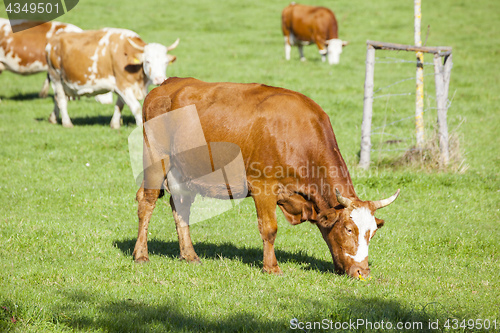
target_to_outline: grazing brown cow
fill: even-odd
[[[254,199],[258,218],[258,225],[264,247],[263,270],[270,273],[281,273],[275,254],[274,245],[277,232],[276,204],[280,207],[287,220],[293,225],[308,221],[317,225],[331,252],[336,271],[355,277],[368,277],[368,242],[385,222],[374,217],[375,211],[392,203],[398,196],[399,190],[390,198],[377,201],[362,201],[357,197],[346,165],[340,153],[328,115],[311,99],[299,93],[285,89],[258,84],[216,83],[206,83],[193,78],[171,78],[150,92],[145,100],[143,108],[143,119],[145,123],[174,110],[195,104],[206,142],[227,142],[239,146],[245,166],[248,195]],[[147,232],[151,216],[157,200],[167,189],[184,181],[178,174],[172,174],[171,158],[167,158],[144,171],[144,182],[137,193],[139,225],[138,237],[134,251],[135,262],[148,261]],[[189,230],[190,207],[196,193],[185,190],[179,193],[182,205],[175,205],[171,195],[170,200],[178,234],[181,258],[191,262],[200,261],[191,242]],[[144,143],[151,148],[153,138],[144,131]],[[167,133],[152,133],[157,138]],[[199,192],[209,192],[210,188]]]
[[[338,38],[338,25],[334,14],[330,9],[323,7],[318,7],[295,4],[293,2],[282,11],[282,29],[285,41],[285,50],[286,60],[290,59],[291,46],[297,45],[299,50],[300,56],[302,61],[306,60],[303,54],[303,46],[312,43],[316,44],[322,57],[323,63],[328,55],[328,64],[338,64],[343,47],[349,43]]]
[[[168,64],[175,61],[176,57],[166,53],[178,46],[179,39],[168,47],[155,43],[146,44],[137,33],[125,29],[105,28],[100,30],[64,34],[56,36],[49,40],[46,49],[49,68],[48,72],[54,86],[55,94],[55,102],[54,111],[49,118],[49,122],[56,123],[60,111],[63,127],[73,127],[67,111],[67,96],[93,96],[109,92],[115,92],[118,96],[113,116],[111,120],[111,128],[120,128],[121,112],[125,104],[128,105],[138,125],[142,124],[141,106],[138,100],[143,99],[147,93],[147,89],[150,84],[158,85],[164,81]]]
[[[9,20],[0,18],[0,73],[5,69],[17,74],[26,75],[42,72],[46,72],[48,68],[45,53],[45,49],[48,39],[55,35],[65,32],[81,32],[81,29],[73,25],[54,21],[43,23],[32,21],[14,21],[13,26],[22,26],[22,28],[31,27],[31,28],[14,33],[12,32],[11,25]],[[46,97],[49,89],[49,80],[47,76],[39,97]]]

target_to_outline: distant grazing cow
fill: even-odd
[[[374,217],[375,211],[392,203],[398,196],[399,190],[390,198],[377,201],[362,201],[357,197],[346,165],[340,153],[328,115],[311,99],[299,93],[285,89],[256,84],[218,83],[207,83],[191,78],[172,78],[150,92],[144,101],[143,116],[145,123],[171,111],[195,104],[206,141],[210,143],[228,142],[239,146],[246,170],[247,188],[255,203],[258,220],[258,226],[263,242],[263,271],[271,273],[281,273],[274,251],[274,244],[277,233],[276,204],[280,207],[286,219],[293,225],[308,221],[317,225],[330,250],[336,271],[356,278],[369,276],[368,245],[378,228],[383,225],[384,221]],[[217,190],[184,174],[186,168],[179,168],[170,156],[144,170],[144,182],[137,193],[139,225],[138,237],[133,254],[136,262],[148,261],[147,236],[150,219],[157,200],[165,190],[171,192],[172,188],[179,188],[178,184],[189,184],[175,193],[181,200],[170,199],[179,240],[181,258],[191,262],[198,262],[199,258],[194,250],[189,231],[190,208],[196,193],[214,196]],[[143,136],[147,147],[152,147],[156,138],[165,138],[172,133],[152,132],[150,137],[146,129]],[[168,123],[165,127],[177,132],[178,127]],[[170,147],[162,147],[163,151],[175,151]],[[171,144],[176,140],[166,140]]]
[[[322,57],[323,63],[328,55],[328,64],[338,64],[343,47],[349,43],[338,38],[338,25],[334,14],[330,9],[323,7],[318,7],[295,4],[293,2],[282,11],[282,29],[285,41],[285,50],[286,60],[290,59],[291,46],[297,45],[302,62],[306,60],[303,54],[303,46],[312,43],[316,44]]]
[[[26,75],[42,72],[46,72],[48,68],[45,53],[45,49],[48,39],[63,32],[81,32],[81,29],[73,25],[54,21],[43,23],[31,21],[15,21],[13,26],[32,27],[15,33],[12,32],[10,21],[6,19],[0,18],[0,73],[4,70],[8,70],[17,74]],[[40,93],[40,97],[46,97],[49,89],[49,79],[47,78]]]
[[[176,57],[166,53],[178,46],[179,38],[169,47],[154,43],[147,44],[133,31],[123,29],[105,28],[101,30],[64,34],[50,39],[46,49],[49,68],[48,72],[54,86],[55,94],[55,103],[54,110],[48,120],[52,123],[56,123],[60,111],[63,127],[73,127],[67,111],[67,96],[77,96],[84,95],[91,96],[114,91],[118,96],[110,126],[119,129],[123,105],[127,104],[132,112],[138,125],[142,125],[141,105],[138,100],[143,99],[147,93],[147,89],[150,84],[158,85],[164,81],[168,64],[175,61]]]

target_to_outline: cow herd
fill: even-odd
[[[134,31],[112,28],[84,31],[73,25],[56,22],[37,24],[30,22],[16,22],[11,24],[34,25],[29,29],[12,34],[9,20],[0,19],[0,69],[24,75],[47,71],[48,75],[40,94],[46,97],[50,81],[54,91],[54,110],[48,120],[55,124],[60,116],[63,127],[73,127],[68,111],[68,99],[80,96],[94,96],[114,92],[118,96],[111,121],[111,128],[120,128],[122,108],[127,103],[139,126],[169,112],[195,105],[208,149],[197,151],[193,164],[201,160],[210,161],[208,173],[217,173],[215,159],[209,151],[212,143],[228,142],[239,147],[245,168],[241,195],[253,198],[257,212],[258,226],[263,243],[263,271],[276,274],[281,273],[274,250],[277,228],[276,205],[280,208],[288,222],[294,225],[309,221],[318,227],[332,255],[335,271],[356,278],[365,278],[369,275],[368,260],[368,243],[384,222],[374,216],[375,211],[392,203],[399,194],[399,190],[389,198],[375,201],[362,201],[357,196],[344,160],[340,153],[328,115],[311,99],[295,91],[260,84],[208,83],[192,78],[166,78],[167,66],[177,58],[169,52],[179,45],[179,38],[169,46],[145,42]],[[181,258],[189,262],[200,262],[191,241],[189,217],[191,208],[197,194],[209,196],[215,192],[212,183],[192,178],[186,167],[180,166],[172,156],[168,156],[145,168],[143,182],[137,193],[139,225],[138,236],[133,255],[136,262],[148,261],[147,235],[149,223],[158,198],[168,191],[178,236]],[[285,41],[285,59],[290,60],[291,46],[298,46],[300,57],[304,61],[302,46],[315,43],[323,60],[337,65],[346,42],[339,39],[337,22],[334,13],[325,7],[304,6],[292,3],[282,11],[282,29]],[[146,128],[143,132],[146,152],[154,144],[153,139],[165,133],[149,133]],[[233,196],[232,190],[226,180],[223,189]],[[162,85],[147,93],[150,84]],[[172,191],[178,184],[182,184],[182,191]],[[143,108],[138,101],[145,98]],[[167,152],[173,147],[161,147]]]
[[[54,109],[48,121],[55,124],[60,115],[63,127],[73,127],[68,113],[67,102],[69,98],[80,96],[92,96],[115,92],[118,96],[111,122],[111,128],[120,128],[121,112],[126,103],[136,119],[137,126],[142,124],[141,104],[137,101],[145,98],[149,84],[161,84],[166,78],[167,65],[175,61],[176,57],[167,53],[179,45],[179,38],[168,47],[155,43],[146,44],[137,33],[126,29],[106,28],[99,30],[83,30],[73,25],[59,22],[48,22],[44,23],[24,21],[13,22],[12,25],[20,25],[19,29],[26,29],[13,34],[9,20],[0,19],[0,70],[5,69],[18,74],[27,75],[47,71],[48,75],[41,92],[39,96],[46,96],[51,82],[54,90]],[[101,96],[97,100],[111,102],[108,94],[106,98]]]

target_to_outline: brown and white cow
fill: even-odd
[[[83,30],[71,24],[52,21],[40,24],[41,22],[20,20],[14,21],[13,26],[22,26],[23,30],[13,34],[10,21],[6,19],[0,18],[0,74],[3,70],[7,70],[17,74],[26,75],[35,74],[41,72],[46,72],[48,68],[46,60],[45,51],[47,40],[54,36],[64,32],[80,32]],[[47,76],[39,97],[46,97],[49,89],[49,80]]]
[[[146,44],[137,33],[125,29],[106,28],[99,30],[62,34],[49,40],[46,50],[49,68],[48,72],[53,84],[55,92],[55,103],[54,110],[48,120],[52,123],[56,123],[60,111],[63,127],[73,127],[67,111],[67,96],[92,96],[109,92],[115,92],[118,96],[111,122],[111,128],[119,128],[123,106],[127,104],[132,112],[138,125],[142,125],[141,105],[138,100],[143,99],[146,95],[149,84],[161,84],[166,78],[167,65],[175,61],[176,57],[166,53],[178,46],[179,38],[169,47],[155,43]]]
[[[303,46],[312,43],[316,44],[322,57],[323,63],[328,55],[328,64],[339,64],[341,49],[349,43],[338,38],[338,25],[334,13],[329,9],[325,7],[319,7],[296,4],[293,2],[282,11],[282,30],[285,41],[285,52],[286,60],[290,59],[291,46],[298,46],[301,61],[306,60],[303,54]]]
[[[285,89],[258,84],[216,83],[206,83],[193,78],[172,78],[150,92],[144,101],[143,110],[144,123],[172,111],[191,105],[195,105],[206,141],[210,143],[227,142],[239,146],[245,167],[248,196],[252,196],[256,207],[259,229],[263,242],[263,271],[271,273],[281,273],[274,251],[274,244],[277,233],[276,204],[280,207],[286,219],[293,225],[308,221],[317,225],[330,250],[336,271],[355,277],[365,277],[369,275],[368,258],[368,244],[378,228],[383,225],[384,221],[374,217],[375,211],[392,203],[398,196],[399,190],[390,198],[377,201],[361,201],[356,194],[346,165],[340,153],[328,115],[311,99],[299,93]],[[172,185],[187,184],[178,174],[173,174],[172,158],[170,156],[144,170],[144,182],[137,193],[139,225],[138,237],[133,254],[136,262],[148,261],[147,232],[151,216],[157,200],[166,190],[172,193]],[[198,262],[199,258],[194,250],[189,231],[190,208],[196,194],[184,190],[175,194],[183,197],[179,200],[170,199],[179,240],[181,258],[191,262]],[[154,138],[145,130],[143,136],[147,147],[151,147]],[[203,189],[203,184],[197,183],[198,193],[215,193],[211,188]],[[155,137],[161,137],[169,134],[149,132]],[[186,131],[173,126],[172,130]]]

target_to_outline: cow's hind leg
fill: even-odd
[[[199,258],[194,249],[191,238],[190,234],[189,223],[190,209],[194,198],[188,197],[183,197],[182,200],[175,200],[171,195],[170,199],[170,203],[172,210],[176,226],[178,236],[180,251],[180,256],[181,260],[185,260],[192,263],[201,263]]]
[[[291,48],[291,47],[288,35],[284,37],[285,43],[284,41],[285,54],[285,58],[286,60],[290,60]]]
[[[68,114],[67,108],[68,102],[63,86],[61,82],[54,82],[53,84],[54,92],[54,96],[55,104],[53,112],[49,118],[49,122],[56,123],[58,114],[60,112],[62,120],[62,126],[69,128],[74,127]]]
[[[277,260],[275,255],[274,244],[276,238],[278,226],[277,227],[276,207],[277,201],[276,196],[271,193],[266,193],[266,190],[261,190],[259,194],[253,195],[257,212],[259,230],[263,241],[263,271],[269,273],[278,274],[282,274],[282,272],[278,265]]]
[[[138,217],[139,221],[138,230],[138,235],[133,254],[135,262],[141,263],[149,261],[147,241],[147,236],[149,223],[158,198],[159,198],[162,192],[162,186],[164,178],[162,163],[157,162],[153,164],[144,171],[144,180],[139,190],[138,190],[136,198],[138,202]]]
[[[45,80],[44,79],[44,83],[40,92],[39,95],[40,98],[46,98],[48,95],[49,90],[50,86],[50,78],[48,74]]]
[[[299,43],[298,46],[299,53],[300,57],[300,61],[306,61],[306,59],[303,52],[303,45]]]
[[[50,115],[48,121],[53,124],[57,124],[57,120],[59,117],[60,113],[57,101],[56,100],[55,87],[53,83],[52,82],[52,87],[54,91],[54,107],[53,111]]]
[[[135,262],[141,263],[149,261],[147,242],[147,236],[149,223],[158,198],[159,198],[161,190],[159,189],[146,189],[142,186],[137,193],[136,199],[138,200],[138,212],[139,222],[138,235],[133,254]]]

